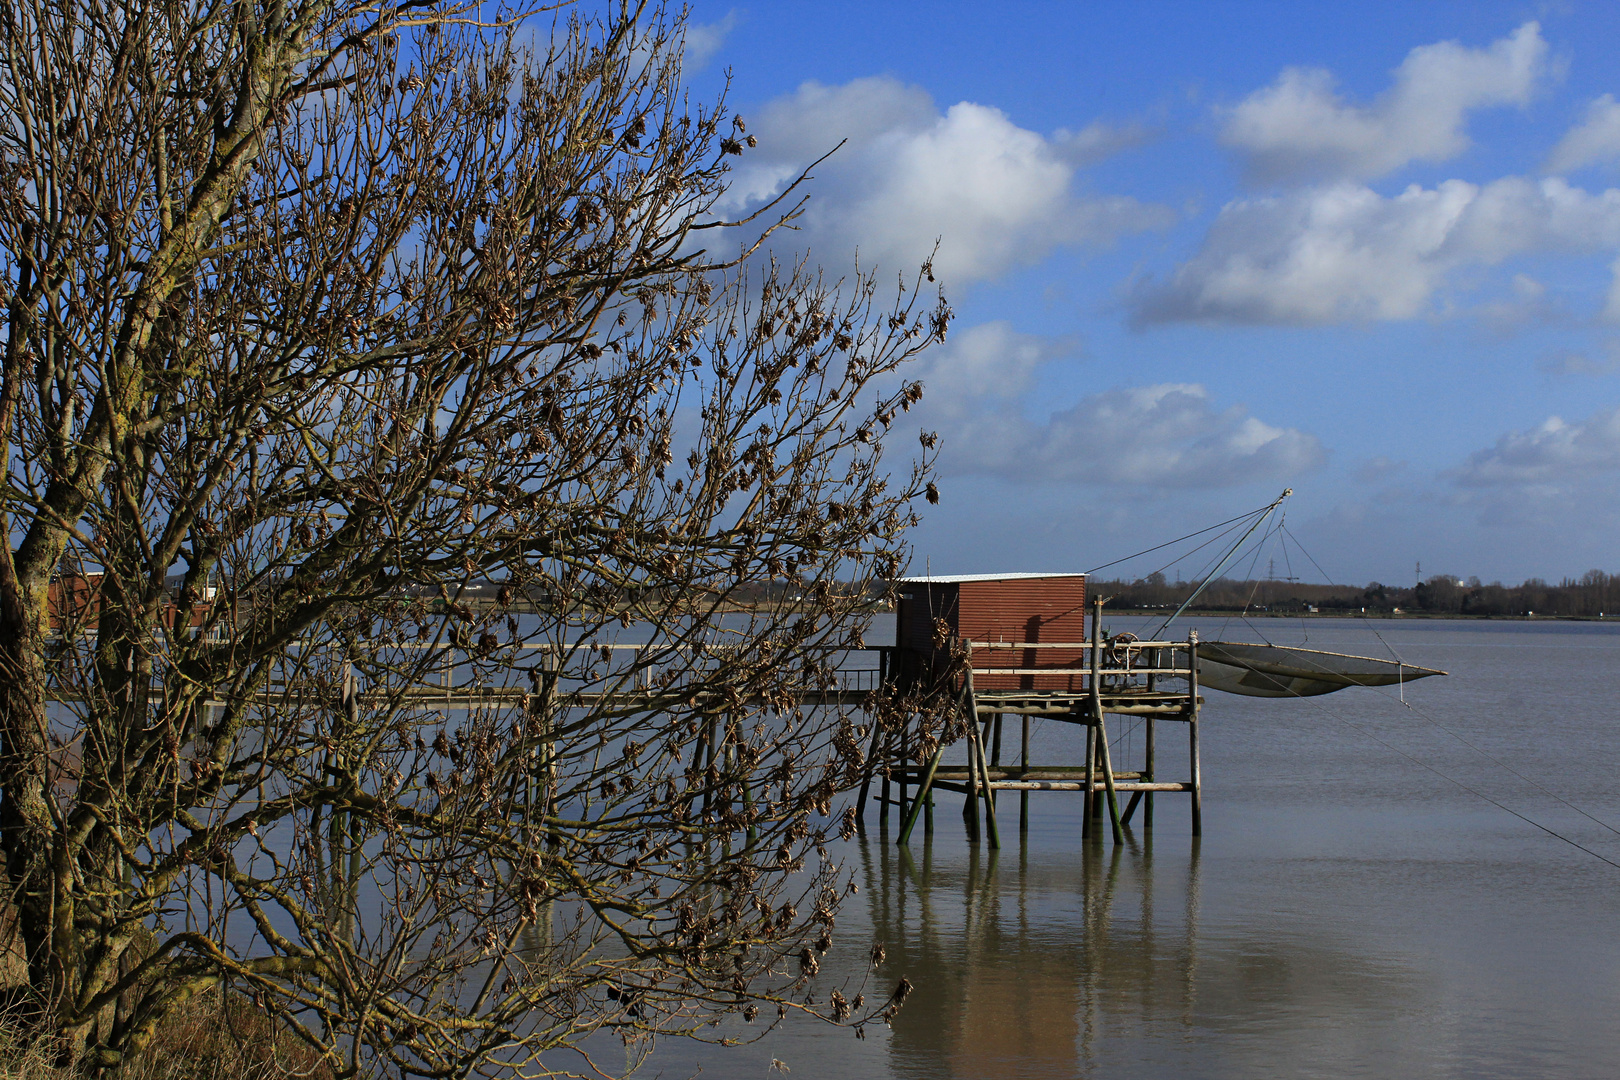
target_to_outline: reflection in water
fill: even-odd
[[[1199,842],[1180,839],[1160,855],[1134,837],[1123,848],[1092,843],[1071,852],[993,851],[977,846],[940,852],[931,843],[912,853],[876,841],[859,846],[859,874],[874,937],[886,943],[889,972],[906,974],[917,988],[894,1024],[887,1069],[895,1076],[1060,1077],[1131,1069],[1133,1075],[1287,1076],[1350,1048],[1393,1012],[1422,1012],[1414,978],[1398,965],[1372,963],[1332,944],[1329,932],[1313,938],[1256,935],[1264,920],[1233,934],[1204,932],[1200,926],[1201,859]],[[1375,1058],[1375,1046],[1356,1047]]]
[[[844,908],[815,993],[885,995],[903,975],[916,987],[890,1032],[874,1025],[866,1037],[793,1017],[758,1043],[724,1050],[663,1042],[644,1070],[648,1076],[767,1077],[773,1057],[791,1065],[791,1078],[1128,1077],[1146,1080],[1295,1080],[1299,1078],[1614,1078],[1620,1068],[1620,874],[1428,773],[1455,776],[1618,860],[1620,838],[1421,720],[1420,710],[1540,782],[1609,823],[1620,819],[1620,740],[1614,737],[1614,686],[1620,679],[1620,626],[1427,622],[1381,625],[1380,634],[1408,660],[1454,672],[1390,695],[1358,690],[1319,708],[1222,698],[1205,706],[1206,835],[1194,844],[1183,813],[1160,813],[1152,844],[1140,833],[1124,846],[1080,842],[1078,799],[1033,798],[1031,829],[999,854],[965,843],[947,799],[938,832],[902,850],[880,832],[831,848],[861,888]],[[1349,625],[1325,620],[1300,629],[1313,647],[1367,651]],[[884,943],[889,959],[870,975],[867,952],[874,937]],[[1368,742],[1369,731],[1410,758]]]
[[[1195,990],[1198,887],[1197,847],[1165,872],[1155,867],[1151,848],[1128,848],[1090,844],[1066,859],[1045,851],[1032,867],[1026,842],[1014,854],[973,847],[940,861],[930,843],[914,855],[906,849],[862,844],[861,865],[874,936],[887,943],[890,970],[907,972],[917,989],[895,1023],[891,1047],[894,1072],[966,1077],[1079,1075],[1094,1056],[1094,1042],[1108,1026],[1106,1015],[1152,1012],[1189,1019]],[[1155,910],[1155,889],[1174,897],[1163,911]]]

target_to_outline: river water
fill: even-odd
[[[874,1024],[858,1040],[851,1031],[793,1019],[754,1044],[726,1049],[666,1041],[655,1049],[642,1075],[765,1078],[778,1061],[793,1077],[1134,1077],[1138,1078],[1467,1077],[1612,1077],[1620,1075],[1620,870],[1596,856],[1620,861],[1620,826],[1620,740],[1615,732],[1620,626],[1606,623],[1350,620],[1227,622],[1187,619],[1206,639],[1263,640],[1401,659],[1452,673],[1388,691],[1358,688],[1311,700],[1246,699],[1210,692],[1203,713],[1204,837],[1191,838],[1186,796],[1161,794],[1151,835],[1138,818],[1125,846],[1080,840],[1080,797],[1037,792],[1021,830],[1015,795],[1000,796],[1001,850],[967,843],[954,796],[941,793],[935,832],[901,849],[876,827],[837,850],[860,889],[845,905],[818,989],[885,995],[903,975],[917,987],[890,1029]],[[1081,764],[1075,728],[1049,721],[1035,730],[1035,762]],[[1185,775],[1184,728],[1160,724],[1160,777]],[[1116,769],[1140,752],[1140,733],[1117,728]],[[888,959],[870,976],[866,958],[873,939],[883,942]],[[1109,630],[1142,630],[1139,619],[1109,618]],[[604,1045],[597,1064],[612,1070],[614,1054]]]

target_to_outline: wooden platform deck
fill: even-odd
[[[1040,693],[1029,691],[983,691],[975,694],[975,711],[979,716],[999,714],[1036,716],[1085,723],[1081,718],[1092,709],[1092,695],[1088,692]],[[1099,695],[1103,711],[1110,714],[1179,718],[1188,713],[1188,694],[1144,689],[1115,692],[1102,691]],[[1196,704],[1203,704],[1201,696]]]

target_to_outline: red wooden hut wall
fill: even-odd
[[[102,574],[91,573],[87,575],[70,574],[54,577],[48,585],[47,608],[50,631],[54,633],[62,630],[65,623],[71,622],[78,629],[96,629],[98,624],[97,611]]]
[[[897,645],[926,654],[934,652],[934,620],[943,619],[955,636],[977,643],[1082,643],[1086,640],[1085,575],[994,575],[901,580],[897,612]],[[1083,649],[974,649],[973,668],[1068,669],[1083,667],[1086,661]],[[976,690],[1016,690],[1080,691],[1083,675],[975,675]]]
[[[49,585],[47,608],[51,633],[60,633],[68,623],[77,631],[98,630],[99,612],[103,574],[97,571],[86,574],[63,574],[52,579]],[[177,608],[172,595],[164,606],[161,618],[166,629],[173,631]],[[203,626],[210,614],[207,603],[194,605],[191,617],[191,627]],[[211,590],[206,595],[210,600],[214,594]]]

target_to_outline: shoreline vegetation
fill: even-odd
[[[1216,579],[1182,617],[1315,618],[1418,618],[1520,620],[1620,621],[1620,576],[1593,571],[1579,579],[1565,579],[1556,586],[1535,578],[1517,586],[1436,577],[1410,589],[1373,582],[1366,586],[1314,585],[1275,579],[1248,580]],[[1088,592],[1108,598],[1107,613],[1151,615],[1174,612],[1196,586],[1196,582],[1088,581]],[[709,597],[693,606],[709,614],[790,612],[805,608],[806,600],[790,582],[772,581],[736,588],[725,600]],[[882,590],[868,586],[864,600],[866,610],[892,613],[894,604]],[[495,582],[470,590],[465,602],[470,608],[479,604],[478,588],[493,594]],[[617,615],[621,609],[602,609],[603,615]]]
[[[1535,577],[1515,586],[1436,574],[1410,588],[1372,581],[1366,585],[1313,584],[1283,579],[1217,579],[1208,585],[1184,617],[1242,616],[1253,618],[1414,618],[1603,621],[1620,619],[1620,576],[1593,569],[1579,578],[1563,578],[1557,585]],[[1087,584],[1089,595],[1107,597],[1109,615],[1140,614],[1145,616],[1176,611],[1197,586],[1196,582],[1167,582],[1161,573],[1133,581],[1091,579]],[[718,611],[789,611],[803,605],[802,588],[788,581],[767,581],[736,587],[726,601],[715,606]],[[885,593],[869,585],[866,599],[871,610],[893,610]]]
[[[334,1072],[315,1049],[243,994],[214,987],[179,1006],[156,1027],[151,1043],[127,1062],[119,1075],[141,1080],[329,1080]],[[7,1080],[78,1080],[90,1071],[89,1064],[70,1048],[32,1037],[17,1016],[0,1014],[0,1078]]]
[[[119,1075],[139,1080],[330,1080],[335,1074],[320,1052],[240,989],[214,985],[175,1005],[155,1027],[150,1043],[142,1050],[127,1056]],[[0,900],[0,1000],[10,1004],[0,1006],[0,1080],[79,1080],[95,1068],[69,1041],[44,1038],[30,1032],[18,1004],[20,994],[26,994],[28,971],[22,943],[17,932],[15,907]],[[131,953],[144,959],[156,948],[156,938],[144,933]]]
[[[1409,588],[1372,581],[1365,586],[1306,583],[1281,579],[1242,580],[1222,578],[1211,582],[1186,615],[1195,616],[1303,617],[1452,618],[1606,620],[1620,618],[1620,576],[1593,569],[1579,578],[1564,578],[1556,585],[1535,577],[1515,586],[1452,575],[1434,575]],[[1145,613],[1174,611],[1197,587],[1193,582],[1167,582],[1160,573],[1137,580],[1088,581],[1090,595],[1110,597],[1109,610],[1116,615],[1131,611]]]

